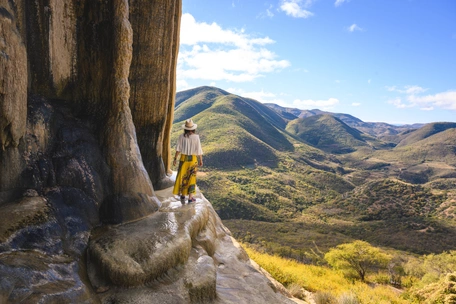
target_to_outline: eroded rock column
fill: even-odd
[[[106,123],[102,135],[108,164],[111,169],[111,178],[113,190],[113,194],[107,197],[104,202],[100,214],[101,220],[106,223],[119,223],[134,220],[145,216],[158,210],[160,202],[156,197],[148,174],[143,165],[140,152],[138,148],[134,127],[129,106],[130,88],[128,78],[132,56],[132,43],[133,33],[128,19],[129,9],[127,0],[113,0],[113,69],[111,83],[111,102]]]
[[[18,186],[20,182],[19,177],[24,165],[21,159],[20,154],[17,148],[26,131],[27,105],[27,60],[26,49],[17,26],[15,14],[10,2],[3,0],[0,3],[0,141],[1,145],[0,154],[0,192],[10,190]]]
[[[169,151],[169,133],[173,118],[176,64],[179,41],[179,32],[181,9],[181,1],[160,0],[156,1],[140,0],[130,0],[130,18],[134,34],[133,39],[133,59],[129,77],[131,88],[130,105],[137,134],[139,145],[145,166],[156,190],[171,186],[172,182],[167,179],[166,171],[169,167],[168,155]]]

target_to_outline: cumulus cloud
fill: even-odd
[[[313,13],[305,9],[311,6],[313,2],[312,0],[307,0],[302,3],[304,1],[300,0],[282,0],[280,7],[280,10],[284,11],[286,14],[295,18],[307,18],[313,16]]]
[[[326,100],[313,100],[309,99],[305,100],[301,100],[297,99],[293,101],[293,105],[298,108],[331,108],[338,104],[339,100],[335,98],[330,98]]]
[[[387,86],[386,89],[391,92],[397,92],[406,95],[406,99],[407,103],[403,102],[401,98],[398,97],[387,102],[399,108],[418,107],[422,110],[428,111],[433,110],[437,108],[449,110],[456,110],[456,90],[451,90],[449,91],[426,95],[421,95],[430,89],[424,88],[420,86],[414,85],[409,85],[402,88],[398,88],[397,86]]]
[[[338,6],[342,5],[344,2],[348,2],[351,0],[336,0],[334,4],[337,8]]]
[[[203,22],[197,22],[191,14],[186,13],[182,15],[181,22],[181,28],[180,41],[181,45],[196,45],[202,43],[216,43],[237,46],[235,47],[244,48],[251,47],[255,45],[265,45],[274,43],[274,41],[268,37],[260,38],[253,38],[243,32],[244,30],[237,31],[224,29],[216,23],[214,22],[210,24]]]
[[[267,46],[276,42],[268,37],[253,37],[247,34],[242,30],[239,31],[224,29],[216,23],[209,24],[204,22],[197,22],[192,15],[187,13],[182,15],[181,38],[181,45],[177,69],[178,80],[195,79],[213,80],[216,81],[223,80],[237,82],[242,82],[251,81],[259,77],[263,77],[267,73],[276,72],[291,65],[287,60],[278,60],[275,53],[267,49]]]
[[[357,24],[353,24],[346,29],[350,32],[360,31],[364,31],[365,30],[357,25]]]
[[[420,96],[412,95],[408,96],[407,100],[412,104],[416,105],[421,106],[423,110],[428,110],[432,107],[433,108],[440,108],[450,110],[456,110],[456,91],[446,91],[448,92],[443,92],[432,95]]]

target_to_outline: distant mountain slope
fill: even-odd
[[[196,88],[176,93],[175,111],[174,116],[174,122],[182,121],[192,117],[195,115],[208,108],[215,102],[218,97],[229,95],[230,93],[218,88],[206,86]]]
[[[325,114],[323,115],[318,115],[301,118],[291,121],[287,126],[286,130],[292,134],[296,135],[303,140],[327,152],[339,154],[353,152],[355,147],[364,146],[368,146],[368,144],[362,136],[362,132],[350,127],[338,118],[330,115]]]
[[[291,111],[280,110],[279,106],[268,107],[254,100],[238,96],[216,88],[203,87],[178,93],[175,121],[171,141],[174,145],[178,135],[182,133],[181,125],[184,119],[192,117],[197,124],[203,145],[205,165],[198,172],[198,185],[223,220],[232,219],[236,226],[228,227],[241,239],[255,242],[263,249],[293,257],[293,248],[302,248],[310,252],[315,245],[325,249],[355,239],[363,239],[377,245],[415,252],[437,252],[454,248],[456,232],[454,214],[456,203],[456,191],[450,179],[456,179],[456,128],[449,128],[404,146],[395,147],[396,144],[417,132],[409,126],[399,127],[382,123],[367,123],[347,114],[336,114],[316,110],[306,111],[295,109]],[[389,139],[389,144],[382,143],[379,138]]]
[[[367,134],[381,138],[387,141],[398,143],[397,142],[401,141],[394,136],[405,131],[418,128],[423,126],[419,124],[398,126],[380,122],[365,122],[351,115],[342,113],[335,113],[324,111],[318,109],[308,110],[302,110],[295,108],[289,108],[270,103],[264,103],[269,107],[275,111],[285,119],[289,121],[298,118],[304,118],[319,115],[327,114],[336,117],[352,128],[355,128]]]
[[[400,141],[397,146],[398,147],[406,146],[417,142],[427,138],[433,135],[444,131],[452,128],[456,128],[456,123],[446,122],[439,122],[427,124],[421,128],[412,132],[408,133],[407,136]]]
[[[293,151],[293,146],[287,137],[280,129],[285,123],[277,114],[259,102],[216,90],[207,86],[205,89],[196,91],[196,95],[187,95],[187,99],[182,98],[179,106],[175,111],[175,117],[192,118],[199,125],[198,130],[204,143],[205,158],[208,165],[224,168],[252,165],[256,163],[267,164],[274,167],[277,162],[276,151]],[[180,127],[181,121],[174,126],[172,140],[176,140],[181,131]]]

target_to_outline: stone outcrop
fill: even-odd
[[[156,192],[163,204],[158,212],[138,221],[120,226],[99,228],[94,232],[88,249],[89,263],[88,271],[90,279],[102,302],[107,303],[262,303],[295,303],[279,292],[274,283],[260,272],[257,265],[250,261],[246,253],[230,235],[229,231],[225,228],[209,202],[198,192],[196,204],[184,205],[172,196],[172,188]],[[128,289],[118,287],[125,285]]]
[[[267,278],[253,267],[245,253],[230,236],[209,203],[200,194],[197,205],[183,206],[172,198],[169,187],[173,183],[168,175],[170,147],[169,138],[173,117],[175,81],[179,36],[181,1],[167,0],[152,1],[140,0],[0,0],[0,216],[0,303],[207,303],[289,303]]]

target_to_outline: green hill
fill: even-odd
[[[288,123],[286,130],[292,134],[296,135],[304,141],[326,152],[339,154],[352,152],[356,150],[356,147],[364,146],[368,146],[368,144],[363,137],[361,132],[350,127],[339,119],[333,116],[324,114],[326,115],[316,115],[304,118],[299,118]]]
[[[407,136],[400,141],[397,146],[400,147],[409,145],[415,143],[435,134],[439,133],[452,128],[456,128],[456,123],[446,122],[439,122],[427,124],[421,128],[407,134]]]
[[[192,117],[210,107],[216,101],[218,97],[222,97],[230,94],[223,90],[213,87],[200,87],[176,93],[176,97],[174,119],[174,123],[185,120]]]
[[[230,94],[215,94],[213,88],[207,88],[181,102],[175,113],[175,117],[193,118],[194,122],[199,125],[198,131],[204,144],[206,165],[217,168],[238,168],[242,166],[251,166],[257,164],[266,164],[273,167],[277,165],[278,160],[277,151],[291,151],[295,148],[284,133],[269,122],[272,120],[279,125],[285,123],[278,117],[274,117],[274,113],[263,105],[255,101]],[[173,129],[172,141],[176,139],[180,132],[179,127],[183,121],[176,123]],[[272,118],[266,115],[270,114]]]
[[[424,136],[420,140],[394,148],[395,144],[416,133],[411,126],[398,127],[380,123],[366,123],[347,114],[331,115],[315,109],[306,117],[296,118],[297,109],[281,112],[279,106],[266,106],[252,99],[241,97],[216,88],[202,87],[178,93],[178,104],[175,110],[176,118],[171,139],[173,144],[182,131],[181,126],[184,119],[192,117],[197,124],[205,153],[205,165],[198,172],[198,185],[229,229],[241,240],[255,244],[264,250],[292,258],[313,260],[315,246],[324,251],[341,243],[360,239],[395,250],[402,250],[418,253],[440,252],[455,246],[456,234],[456,192],[451,177],[456,177],[456,129],[452,128]],[[361,127],[376,131],[368,134],[361,132]],[[389,136],[388,143],[380,140]]]

